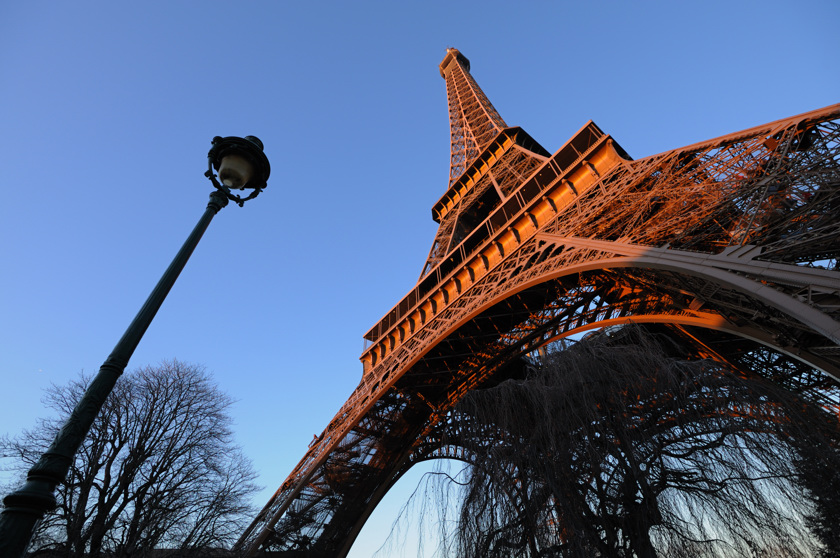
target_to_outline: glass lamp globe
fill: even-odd
[[[222,183],[229,188],[234,189],[243,189],[245,185],[249,183],[254,174],[254,169],[249,160],[240,154],[236,152],[223,156],[219,169],[219,178]]]

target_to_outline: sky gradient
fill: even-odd
[[[238,401],[233,409],[237,439],[260,473],[260,507],[302,457],[313,434],[321,432],[361,378],[362,335],[415,284],[436,230],[429,210],[448,187],[449,136],[445,87],[437,67],[450,45],[470,58],[473,75],[508,124],[522,127],[551,153],[591,118],[635,159],[839,102],[840,3],[830,0],[718,2],[388,2],[184,1],[164,3],[53,2],[37,1],[0,3],[0,156],[7,195],[0,209],[0,394],[0,434],[15,434],[43,417],[42,388],[97,371],[202,213],[211,187],[203,175],[212,136],[256,135],[262,139],[273,169],[265,193],[242,208],[230,205],[217,216],[134,355],[128,370],[173,358],[205,365],[222,388]],[[382,542],[390,521],[385,513],[406,497],[394,495],[374,515],[351,556],[367,556]]]

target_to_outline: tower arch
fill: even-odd
[[[471,76],[469,60],[451,48],[441,64],[449,101],[452,153],[448,189],[431,210],[439,228],[417,284],[364,335],[363,374],[359,385],[237,543],[237,549],[250,556],[262,548],[312,556],[344,556],[373,508],[417,457],[438,443],[433,434],[452,408],[467,392],[523,373],[523,357],[547,343],[585,330],[626,323],[660,324],[708,358],[717,358],[772,374],[777,367],[787,371],[773,380],[839,409],[840,331],[840,104],[633,161],[615,140],[590,121],[552,155],[520,128],[507,126]]]

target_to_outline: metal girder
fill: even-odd
[[[752,245],[732,247],[719,254],[700,253],[663,247],[651,247],[628,243],[542,234],[538,236],[538,240],[578,248],[586,248],[626,257],[609,257],[596,260],[579,266],[580,271],[589,268],[599,269],[628,266],[656,268],[674,270],[701,277],[740,290],[753,297],[773,306],[824,336],[836,344],[840,344],[840,324],[816,304],[809,304],[774,288],[773,284],[798,287],[807,287],[809,293],[816,292],[830,295],[840,301],[840,272],[771,262],[753,261],[754,257],[760,254],[761,248]]]
[[[454,182],[487,145],[506,125],[503,120],[469,72],[470,65],[469,60],[456,49],[450,48],[440,67],[441,76],[446,80],[451,136],[451,152],[450,183]]]
[[[591,121],[551,156],[519,128],[508,128],[469,73],[469,61],[451,48],[440,68],[447,85],[452,143],[449,188],[432,210],[439,229],[418,284],[367,333],[361,382],[236,545],[248,557],[262,548],[344,557],[373,507],[415,461],[469,449],[446,449],[446,429],[464,427],[449,411],[469,390],[523,374],[522,359],[548,343],[588,329],[628,323],[662,327],[698,352],[767,377],[835,412],[840,408],[840,264],[840,104],[635,161]]]

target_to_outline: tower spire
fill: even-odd
[[[470,74],[470,64],[468,59],[455,48],[448,48],[446,56],[439,66],[440,74],[446,81],[451,137],[451,159],[449,183],[456,181],[470,164],[479,154],[507,125]]]
[[[526,376],[540,347],[591,330],[628,325],[650,329],[673,348],[684,348],[691,359],[702,358],[740,374],[772,381],[835,418],[840,384],[840,274],[835,265],[840,257],[838,159],[840,155],[840,104],[635,161],[591,120],[551,155],[519,127],[507,127],[469,76],[469,61],[452,48],[441,65],[449,97],[452,126],[453,179],[431,212],[439,227],[420,280],[365,335],[362,380],[238,542],[234,550],[249,558],[265,551],[280,555],[345,557],[364,524],[386,493],[415,464],[428,459],[455,457],[476,465],[474,447],[495,442],[491,435],[512,436],[496,425],[482,426],[456,406],[466,394]],[[567,543],[562,516],[547,545]],[[545,493],[547,514],[560,493]],[[328,321],[320,335],[330,334]]]
[[[432,209],[433,219],[440,225],[428,257],[421,273],[421,279],[443,260],[447,254],[463,240],[479,225],[533,172],[546,161],[549,153],[519,127],[508,127],[471,75],[469,60],[455,48],[449,48],[439,67],[441,75],[446,81],[451,137],[451,160],[448,190]]]

